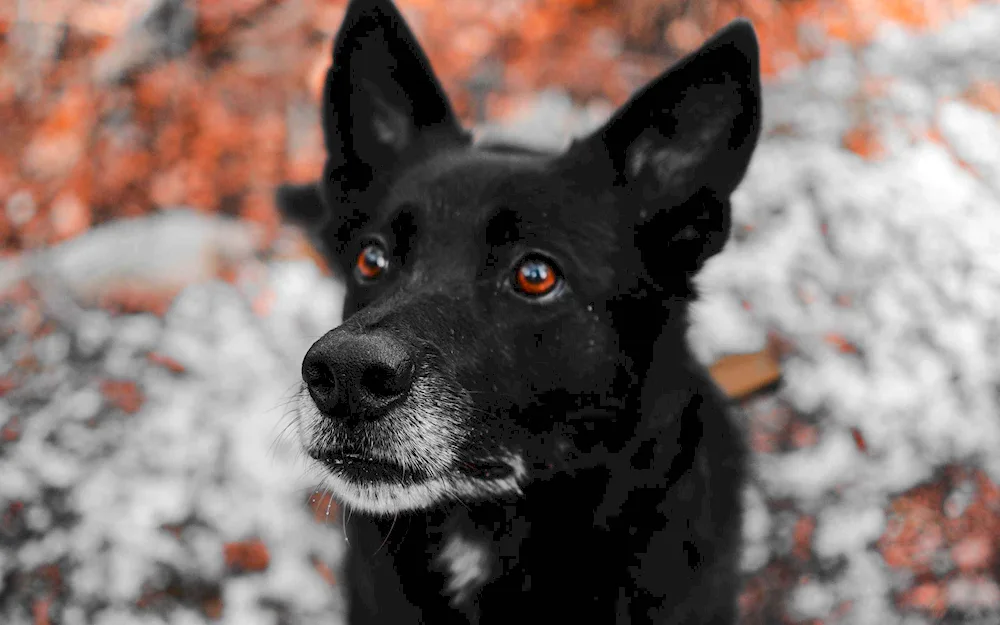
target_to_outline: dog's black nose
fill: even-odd
[[[360,334],[332,331],[314,343],[305,356],[302,366],[302,377],[318,409],[327,416],[336,417],[378,418],[393,404],[405,397],[412,385],[414,374],[413,359],[404,344],[384,333]]]

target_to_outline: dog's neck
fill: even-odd
[[[659,336],[654,340],[648,353],[648,363],[643,369],[639,382],[640,391],[638,404],[642,422],[649,424],[673,419],[695,394],[699,394],[705,381],[703,373],[691,365],[694,361],[686,338],[687,324],[686,314],[680,314],[672,319],[668,319],[661,329]],[[663,386],[668,379],[673,387],[666,390]]]

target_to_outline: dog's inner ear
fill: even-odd
[[[364,86],[372,101],[371,114],[372,131],[376,142],[389,147],[395,152],[400,153],[404,150],[412,139],[411,124],[405,113],[394,107],[385,100],[374,83],[366,80]]]
[[[349,6],[334,45],[333,64],[327,75],[323,106],[324,133],[332,169],[347,166],[356,174],[361,170],[378,170],[392,166],[421,143],[419,139],[426,133],[434,133],[437,144],[463,140],[466,136],[457,121],[447,98],[414,36],[395,7],[386,0],[355,0]]]
[[[632,221],[639,227],[656,228],[655,240],[686,245],[696,257],[691,259],[692,269],[720,248],[729,232],[728,196],[743,178],[760,132],[760,84],[757,41],[750,23],[740,20],[729,25],[702,46],[640,91],[594,134],[575,145],[568,158],[589,175],[604,179],[613,177],[616,185],[625,189]],[[606,170],[610,161],[612,172],[594,172],[595,167]]]

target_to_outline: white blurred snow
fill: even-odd
[[[26,542],[0,557],[0,572],[15,567],[26,570],[62,559],[74,563],[67,580],[71,603],[62,619],[81,621],[73,606],[108,602],[94,622],[141,622],[132,607],[146,586],[160,578],[165,567],[191,579],[222,583],[224,624],[277,623],[275,612],[261,608],[261,601],[274,600],[290,606],[294,622],[333,622],[339,612],[339,596],[313,567],[310,557],[336,563],[344,543],[338,531],[313,521],[305,502],[317,480],[307,470],[293,433],[280,435],[288,420],[283,403],[296,386],[300,360],[311,341],[338,322],[342,291],[308,262],[272,263],[267,277],[280,302],[270,316],[256,316],[236,287],[218,281],[195,285],[182,292],[163,321],[145,315],[111,318],[99,313],[98,334],[84,339],[111,354],[119,353],[126,366],[113,375],[138,380],[147,398],[138,414],[105,418],[97,428],[82,423],[97,414],[102,400],[93,384],[76,389],[70,381],[55,387],[60,398],[22,418],[23,434],[0,458],[0,511],[13,501],[25,501],[26,513],[40,532],[51,522],[43,502],[45,488],[66,489],[66,506],[78,518]],[[265,572],[233,577],[224,575],[223,543],[258,537],[266,543],[271,561]],[[188,371],[178,376],[144,362],[140,350],[152,349],[179,361]],[[27,623],[27,606],[1,606],[0,622]],[[198,521],[179,540],[160,527],[193,518]],[[173,622],[207,623],[203,613],[173,614]],[[166,622],[147,614],[142,622]],[[11,408],[2,398],[0,414]]]

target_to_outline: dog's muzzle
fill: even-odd
[[[446,376],[429,368],[425,355],[385,330],[365,332],[350,331],[342,326],[324,335],[309,349],[302,363],[302,377],[309,397],[301,396],[298,414],[299,428],[306,452],[325,468],[327,486],[339,500],[360,510],[378,514],[424,509],[446,500],[468,500],[521,494],[520,484],[527,479],[527,467],[518,454],[498,445],[467,450],[473,404],[467,391]]]

